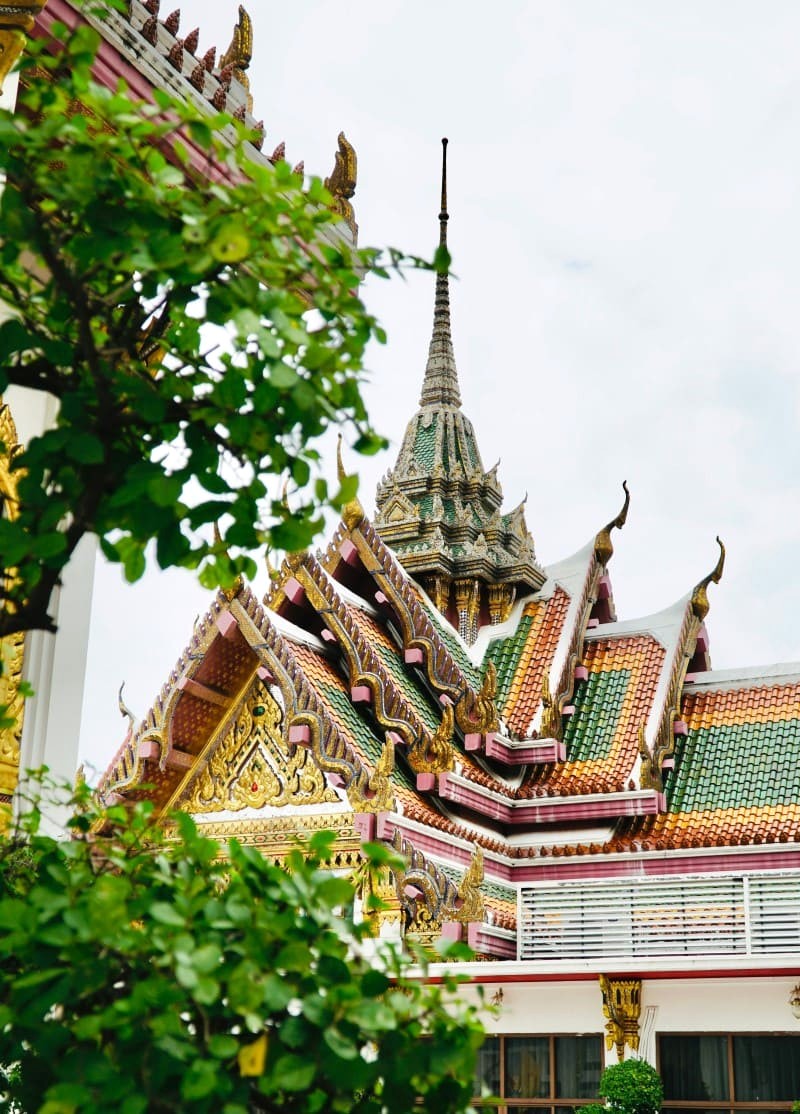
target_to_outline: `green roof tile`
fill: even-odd
[[[590,673],[585,685],[580,686],[575,696],[575,712],[570,718],[564,733],[568,761],[592,761],[607,757],[610,752],[631,675],[630,669]]]
[[[800,797],[800,719],[704,727],[690,731],[688,735],[678,739],[675,755],[675,769],[669,772],[664,785],[670,812],[687,812],[733,808],[795,804]]]
[[[327,701],[332,705],[340,721],[345,724],[358,746],[373,764],[377,761],[383,750],[384,741],[378,738],[347,696],[340,690],[331,685],[320,684],[319,688]],[[410,789],[415,790],[415,783],[402,763],[396,763],[392,780]]]
[[[484,666],[490,661],[494,663],[497,673],[498,692],[497,703],[502,712],[505,708],[513,678],[533,622],[533,617],[525,615],[521,620],[515,632],[506,638],[499,638],[491,641],[484,656]]]

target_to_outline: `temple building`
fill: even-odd
[[[215,598],[150,710],[130,731],[100,783],[107,803],[151,795],[160,810],[185,809],[214,838],[234,835],[279,861],[295,839],[322,828],[337,832],[335,868],[352,869],[364,839],[385,841],[403,857],[404,869],[383,878],[375,932],[408,940],[463,939],[476,955],[459,969],[495,1003],[476,1088],[502,1097],[505,1109],[558,1111],[593,1096],[602,1064],[636,1054],[654,1062],[664,1076],[667,1110],[788,1110],[800,1087],[800,666],[713,671],[708,646],[709,587],[723,576],[724,546],[682,597],[651,616],[618,619],[610,575],[614,547],[630,507],[626,486],[619,513],[591,527],[580,551],[549,567],[539,565],[522,506],[504,512],[496,469],[485,470],[472,424],[465,414],[452,344],[447,274],[437,275],[433,329],[419,404],[407,427],[396,464],[379,485],[374,516],[353,501],[323,551],[289,554],[263,601],[244,582]],[[444,173],[440,241],[445,245],[448,219]]]
[[[476,957],[458,968],[494,1004],[475,1091],[500,1096],[500,1110],[559,1113],[594,1097],[602,1064],[637,1055],[656,1064],[665,1082],[667,1111],[788,1111],[800,1094],[800,664],[714,672],[710,660],[709,590],[723,575],[723,543],[680,598],[651,616],[617,618],[610,572],[629,509],[628,490],[586,526],[584,547],[553,566],[539,564],[523,506],[505,508],[496,468],[485,468],[462,398],[451,336],[448,275],[436,279],[433,328],[418,407],[409,420],[396,463],[379,485],[374,515],[353,501],[322,551],[288,554],[263,600],[243,581],[212,599],[206,615],[186,625],[190,640],[148,712],[130,725],[98,788],[106,804],[151,797],[161,817],[182,808],[213,838],[234,836],[279,862],[298,839],[323,828],[337,833],[332,868],[348,872],[359,864],[363,840],[381,840],[397,851],[404,866],[381,879],[382,912],[372,913],[376,935],[401,941],[465,940]],[[198,57],[196,32],[180,37],[175,15],[160,20],[157,0],[133,1],[103,25],[102,81],[124,76],[138,96],[159,85],[251,118],[248,88],[249,22],[243,17],[221,67],[210,53]],[[354,239],[352,149],[341,139],[335,184],[343,237]],[[72,0],[52,0],[37,21],[78,19]],[[448,218],[445,172],[438,226],[446,247]]]

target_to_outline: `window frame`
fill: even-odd
[[[556,1043],[559,1039],[595,1039],[599,1054],[599,1074],[601,1075],[605,1065],[605,1036],[601,1031],[578,1033],[573,1032],[543,1033],[522,1032],[496,1033],[486,1033],[486,1042],[493,1040],[498,1041],[499,1075],[499,1094],[491,1098],[484,1098],[478,1094],[473,1096],[473,1106],[479,1111],[513,1114],[521,1109],[526,1110],[535,1108],[538,1114],[555,1114],[559,1108],[571,1110],[593,1101],[593,1097],[557,1096],[557,1072]],[[505,1095],[506,1055],[505,1040],[532,1039],[548,1041],[549,1097],[514,1097]]]
[[[754,1111],[791,1111],[794,1100],[753,1100],[736,1098],[734,1048],[734,1040],[744,1038],[783,1037],[800,1039],[798,1031],[776,1030],[772,1031],[664,1031],[656,1034],[656,1067],[663,1079],[662,1038],[686,1038],[715,1037],[724,1039],[727,1071],[728,1098],[723,1100],[696,1099],[698,1100],[664,1098],[662,1109],[663,1114],[678,1114],[682,1111],[712,1111],[716,1114],[741,1114]]]

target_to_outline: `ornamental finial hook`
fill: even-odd
[[[621,529],[626,523],[630,502],[630,495],[626,480],[622,485],[625,496],[623,505],[619,513],[598,532],[595,541],[595,554],[597,559],[604,567],[613,555],[613,545],[611,539],[611,532],[613,528]]]
[[[711,582],[718,584],[721,579],[724,567],[726,553],[725,546],[718,535],[716,541],[720,549],[720,553],[716,564],[713,570],[697,584],[692,593],[691,602],[692,609],[696,617],[702,622],[708,613],[710,606],[707,594],[707,588]]]

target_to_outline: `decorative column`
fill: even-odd
[[[491,625],[497,625],[508,618],[515,598],[515,586],[506,584],[489,584],[488,589],[488,601]]]
[[[469,645],[474,642],[477,632],[477,625],[480,600],[480,582],[474,579],[461,579],[454,581],[455,599],[458,618],[458,628],[461,636]]]

